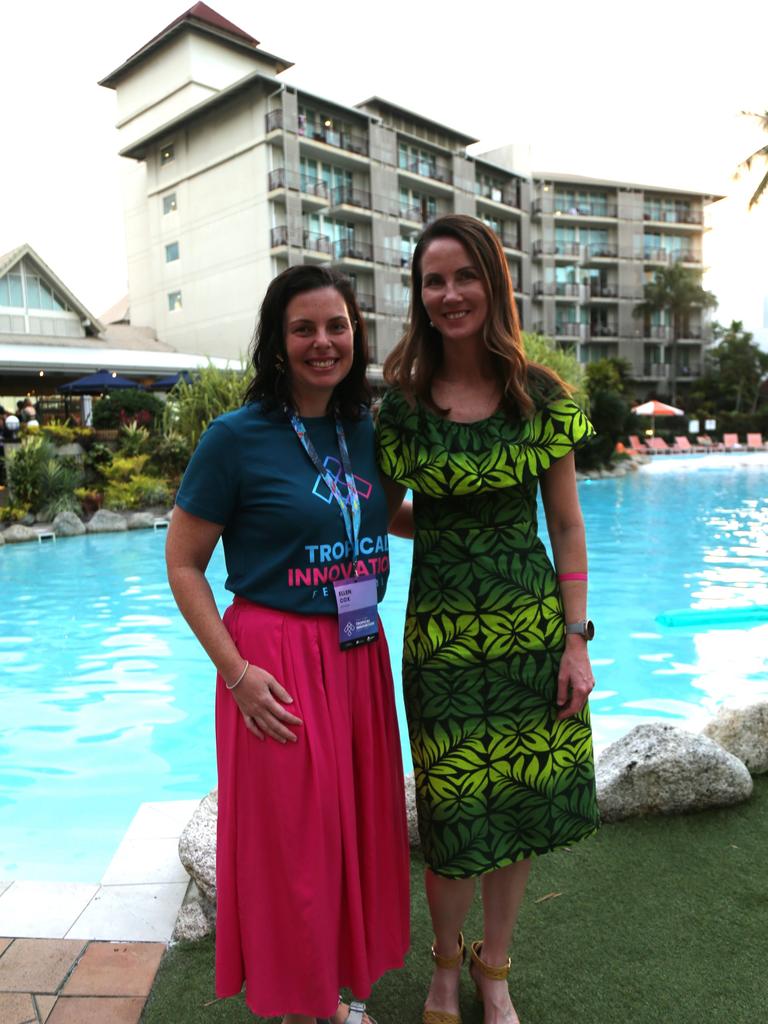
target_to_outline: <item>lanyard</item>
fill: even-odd
[[[353,550],[355,577],[358,572],[357,566],[359,555],[359,538],[361,519],[360,501],[353,473],[347,444],[342,424],[338,413],[334,414],[337,438],[351,509],[351,516],[347,502],[340,491],[335,477],[323,466],[300,417],[286,405],[285,411],[298,438],[309,458],[329,489],[340,509],[348,540]]]

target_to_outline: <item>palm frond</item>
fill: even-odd
[[[768,172],[767,170],[761,181],[758,185],[749,202],[748,209],[751,210],[760,200],[764,192],[768,186]]]

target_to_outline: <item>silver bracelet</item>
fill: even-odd
[[[250,666],[249,662],[246,660],[242,671],[238,677],[235,682],[230,685],[225,682],[225,686],[228,690],[232,690],[238,686],[244,678],[247,671]]]

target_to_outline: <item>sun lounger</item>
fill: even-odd
[[[739,449],[743,447],[740,443],[738,438],[738,434],[734,433],[723,433],[723,445],[726,450],[732,450]]]
[[[689,454],[702,451],[702,448],[698,446],[694,447],[690,442],[688,437],[685,435],[680,436],[676,436],[674,444],[671,448],[671,451],[677,453],[685,453]]]
[[[632,452],[640,454],[648,454],[649,450],[647,445],[642,441],[640,439],[638,435],[629,435],[630,448]]]
[[[697,444],[700,448],[700,450],[709,452],[714,451],[720,451],[723,447],[721,443],[713,441],[711,437],[705,434],[706,435],[698,435],[696,439]]]
[[[653,453],[664,454],[670,454],[673,450],[662,437],[649,437],[647,443],[650,449]]]
[[[746,442],[748,450],[765,450],[768,446],[764,441],[761,433],[747,433],[746,438]]]

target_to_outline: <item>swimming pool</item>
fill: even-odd
[[[176,610],[164,578],[163,532],[140,531],[60,540],[55,546],[32,544],[5,547],[0,554],[0,879],[26,878],[98,881],[140,802],[202,796],[215,782],[212,712],[213,673]],[[597,744],[604,745],[641,721],[659,717],[696,728],[724,701],[768,697],[768,458],[758,454],[731,461],[714,457],[657,459],[648,470],[620,479],[584,483],[580,488],[590,547],[590,612],[598,628],[591,650],[598,685],[592,705]],[[397,664],[406,594],[411,544],[392,538],[391,553],[394,570],[382,615]],[[209,573],[223,609],[223,559],[217,550]]]

